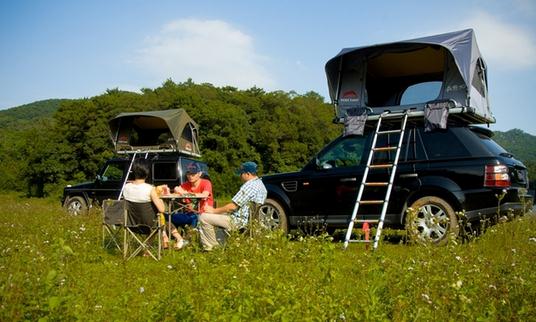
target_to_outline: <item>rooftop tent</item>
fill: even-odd
[[[370,108],[372,114],[379,114],[386,110],[393,112],[407,110],[422,112],[427,102],[440,100],[450,102],[450,113],[458,119],[468,123],[494,123],[495,119],[492,115],[488,100],[486,65],[479,51],[473,29],[459,31],[416,39],[363,47],[347,48],[328,61],[325,67],[330,96],[336,108],[338,121],[346,116],[349,109],[362,108]]]
[[[176,152],[197,157],[201,156],[198,144],[198,126],[189,116],[184,109],[126,113],[121,113],[109,121],[110,132],[112,141],[115,147],[116,152],[121,153],[126,153],[138,151],[149,152]]]

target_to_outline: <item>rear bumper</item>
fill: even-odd
[[[525,201],[523,203],[519,202],[509,202],[501,204],[499,207],[494,207],[475,210],[465,212],[465,215],[469,221],[479,220],[479,219],[492,216],[497,214],[502,215],[506,215],[512,212],[515,214],[522,214],[532,209],[533,205],[533,200],[532,196],[528,196],[524,199]]]

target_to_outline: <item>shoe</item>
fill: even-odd
[[[180,250],[184,248],[189,242],[187,240],[183,239],[182,239],[176,243],[174,247],[175,250]]]
[[[162,245],[163,249],[168,249],[169,247],[169,243],[170,242],[167,241],[163,242],[163,247]]]

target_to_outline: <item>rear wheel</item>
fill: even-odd
[[[446,243],[449,235],[458,236],[459,230],[458,221],[455,212],[448,202],[438,197],[432,196],[429,196],[418,199],[410,206],[415,212],[406,216],[406,228],[409,236],[413,239],[422,242],[430,242],[438,245]]]
[[[87,203],[83,197],[79,196],[74,196],[67,199],[64,204],[64,208],[69,214],[77,216],[80,215],[84,215],[88,213],[88,207]]]
[[[283,208],[278,201],[268,198],[263,205],[260,206],[259,213],[259,218],[261,225],[271,230],[280,229],[284,231],[282,232],[288,233],[288,223],[286,214]]]

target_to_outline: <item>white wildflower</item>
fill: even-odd
[[[139,288],[139,293],[144,293],[145,290],[143,286]]]

